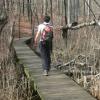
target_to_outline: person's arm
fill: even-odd
[[[37,44],[38,39],[40,32],[37,32],[35,37],[34,40],[35,44]]]
[[[38,30],[35,36],[34,40],[34,44],[36,47],[38,40],[39,36],[41,32],[41,26],[39,24],[38,29]]]

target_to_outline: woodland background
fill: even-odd
[[[51,19],[51,23],[53,24],[54,30],[54,39],[53,52],[52,59],[54,64],[57,64],[56,68],[61,71],[62,71],[67,75],[68,75],[79,84],[85,88],[88,91],[95,97],[100,100],[100,25],[99,27],[100,21],[100,1],[96,0],[1,0],[0,3],[0,100],[29,100],[33,99],[36,100],[37,96],[37,94],[36,93],[34,97],[32,91],[30,87],[30,80],[26,77],[24,72],[23,65],[18,62],[16,56],[16,54],[13,47],[13,40],[16,38],[26,37],[29,36],[34,37],[35,33],[36,33],[38,24],[42,23],[44,15],[50,15]]]

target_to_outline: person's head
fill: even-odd
[[[44,22],[48,23],[50,20],[50,16],[45,16],[44,18]]]

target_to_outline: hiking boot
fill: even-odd
[[[46,70],[44,70],[43,74],[44,76],[48,76],[48,71]]]

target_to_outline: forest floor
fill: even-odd
[[[20,19],[20,24],[17,19],[16,21],[15,24],[15,30],[14,37],[17,38],[25,37],[32,36],[32,30],[31,25],[27,19],[23,17]]]

